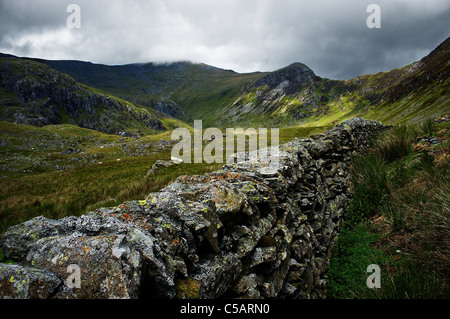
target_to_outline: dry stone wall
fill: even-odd
[[[350,196],[349,166],[354,155],[365,150],[372,136],[386,128],[379,122],[355,118],[338,125],[328,132],[307,138],[296,139],[280,147],[280,168],[275,172],[264,171],[262,162],[251,163],[227,164],[219,171],[201,176],[182,176],[174,183],[143,200],[125,202],[117,207],[97,209],[80,217],[68,217],[58,220],[39,217],[9,228],[0,241],[0,246],[7,257],[14,261],[15,265],[0,264],[0,297],[7,298],[296,298],[319,298],[324,296],[326,281],[326,269],[343,220],[344,207]],[[73,287],[67,279],[69,264],[79,267],[79,287]]]

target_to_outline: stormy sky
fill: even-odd
[[[446,0],[67,0],[0,0],[0,52],[10,54],[48,59],[73,59],[106,64],[123,64],[141,62],[158,62],[187,61],[200,62],[237,72],[272,71],[295,62],[301,62],[307,65],[319,76],[335,79],[348,79],[359,75],[389,70],[409,64],[420,59],[426,55],[450,35],[450,1]],[[80,28],[68,28],[68,4],[78,4],[80,9]],[[366,11],[369,4],[377,4],[380,9],[380,28],[368,28],[366,20],[372,13]]]

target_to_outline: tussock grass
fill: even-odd
[[[373,152],[384,161],[390,163],[407,155],[412,151],[414,141],[419,137],[425,135],[429,135],[432,133],[433,119],[428,119],[417,124],[400,124],[385,132],[378,140],[373,148]]]
[[[450,194],[448,150],[449,136],[448,124],[442,129],[433,125],[433,120],[429,119],[417,124],[399,125],[381,135],[366,155],[354,159],[351,171],[354,197],[346,209],[346,218],[330,268],[329,298],[450,298]],[[382,273],[382,287],[378,289],[368,289],[364,283],[369,274],[364,272],[369,262],[380,265]],[[440,137],[439,145],[428,145],[417,147],[418,140],[428,136]],[[354,236],[359,240],[352,243]],[[358,250],[354,247],[365,247]]]
[[[112,161],[103,162],[101,165],[89,166],[63,171],[58,171],[3,179],[0,191],[0,235],[9,227],[41,215],[55,219],[59,219],[69,215],[79,216],[100,207],[112,207],[128,200],[144,199],[149,193],[158,191],[174,181],[178,176],[186,174],[192,175],[197,174],[203,174],[218,169],[221,165],[195,164],[184,164],[160,169],[157,174],[146,176],[146,172],[157,159],[170,159],[170,153],[160,153],[153,156],[142,156],[125,159],[120,162]]]

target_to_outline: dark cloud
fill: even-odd
[[[51,59],[76,59],[108,64],[120,64],[138,62],[167,62],[181,60],[191,60],[241,72],[274,70],[295,62],[301,62],[311,67],[320,76],[338,79],[344,79],[363,74],[388,70],[408,64],[421,58],[449,36],[450,1],[446,0],[341,0],[306,1],[292,0],[119,0],[112,1],[101,0],[0,0],[0,51],[21,56],[30,56]],[[381,29],[370,29],[366,26],[367,6],[375,1],[381,7]],[[81,29],[68,29],[66,25],[67,14],[66,9],[71,2],[81,6]]]

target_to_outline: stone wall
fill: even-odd
[[[373,133],[387,128],[378,122],[355,118],[342,123],[326,133],[295,140],[280,146],[280,166],[277,172],[265,173],[260,162],[225,165],[221,170],[202,176],[181,176],[172,184],[144,200],[126,202],[114,208],[101,208],[80,217],[67,217],[57,221],[39,217],[9,228],[0,241],[4,254],[14,261],[15,265],[0,264],[0,297],[39,298],[252,298],[323,298],[326,284],[326,270],[344,213],[344,207],[350,196],[350,179],[348,171],[352,156],[366,148]],[[80,269],[79,281],[74,280],[68,265],[76,265]],[[80,282],[79,289],[70,284]]]

